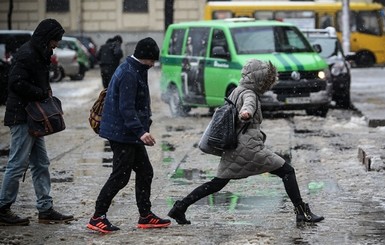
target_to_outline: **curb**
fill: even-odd
[[[371,145],[365,145],[361,146],[358,146],[358,160],[364,165],[366,170],[369,171],[384,171],[385,169],[385,160],[384,149],[382,148]]]

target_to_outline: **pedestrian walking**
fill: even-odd
[[[20,179],[30,166],[34,188],[37,200],[36,207],[39,213],[38,218],[39,223],[54,223],[65,222],[73,220],[73,215],[64,215],[53,209],[53,200],[50,194],[51,182],[49,170],[50,163],[47,154],[44,137],[35,137],[30,135],[28,131],[26,107],[29,102],[44,100],[49,97],[52,92],[49,81],[49,70],[50,60],[54,48],[56,48],[65,31],[60,24],[54,19],[45,19],[39,23],[30,40],[20,47],[20,49],[15,53],[9,75],[8,96],[4,120],[4,125],[10,127],[11,138],[10,147],[9,158],[4,175],[0,193],[0,225],[29,225],[29,218],[21,218],[11,210],[11,206],[16,200],[19,189],[19,183]]]
[[[181,200],[176,201],[171,210],[169,211],[168,216],[176,220],[178,224],[190,224],[185,215],[188,207],[197,201],[209,195],[219,191],[227,185],[231,179],[240,179],[268,172],[278,176],[282,179],[286,192],[294,206],[297,222],[318,222],[324,219],[324,217],[313,214],[310,209],[308,204],[303,202],[297,182],[294,168],[289,165],[284,159],[271,151],[265,148],[264,143],[267,137],[261,129],[262,117],[261,105],[259,99],[262,94],[271,88],[276,81],[277,77],[276,69],[271,63],[252,59],[245,64],[241,72],[242,77],[239,82],[239,86],[233,90],[229,97],[233,101],[237,101],[236,105],[239,115],[237,125],[238,133],[246,123],[250,123],[246,132],[238,134],[238,146],[234,149],[224,151],[221,157],[216,177],[198,187]]]
[[[103,111],[99,135],[109,141],[113,154],[113,163],[112,172],[107,181],[102,188],[96,201],[95,210],[94,214],[87,225],[87,228],[101,232],[106,233],[119,230],[119,228],[111,224],[107,218],[107,213],[113,199],[118,192],[128,184],[132,170],[136,173],[135,184],[135,191],[137,207],[140,215],[137,228],[151,228],[166,227],[171,224],[170,220],[160,218],[151,211],[151,203],[150,198],[153,175],[153,169],[146,150],[146,146],[152,146],[156,143],[154,138],[150,133],[151,118],[150,97],[148,82],[148,70],[153,66],[155,61],[159,59],[159,47],[152,38],[148,37],[138,42],[133,55],[126,58],[124,62],[117,68],[112,78],[108,88]]]
[[[107,40],[106,43],[101,46],[97,54],[97,58],[99,62],[103,86],[105,88],[107,88],[110,81],[117,67],[119,66],[121,58],[123,57],[123,52],[121,46],[123,42],[121,35],[117,35]]]

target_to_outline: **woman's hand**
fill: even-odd
[[[240,116],[242,120],[246,120],[250,119],[250,113],[245,110],[241,112],[240,115]]]

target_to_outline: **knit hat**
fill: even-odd
[[[136,46],[134,53],[134,57],[140,59],[159,60],[159,48],[155,41],[150,37],[148,37],[139,41]]]

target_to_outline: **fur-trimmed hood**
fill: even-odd
[[[261,95],[267,91],[276,83],[277,79],[277,72],[275,67],[270,61],[266,62],[260,60],[254,59],[250,59],[244,66],[241,72],[242,77],[239,82],[239,85],[243,87],[251,90],[255,92],[256,94]]]

